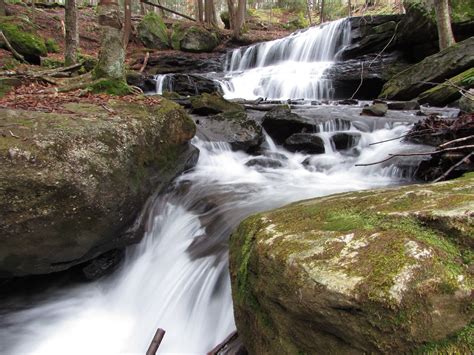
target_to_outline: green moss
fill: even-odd
[[[169,42],[170,42],[167,28],[161,17],[157,14],[153,12],[148,12],[150,13],[146,14],[138,26],[138,34],[139,38],[146,47],[151,48],[163,49],[169,47]]]
[[[59,68],[65,65],[63,61],[49,58],[44,58],[46,59],[42,60],[41,65],[48,68]]]
[[[51,38],[50,38],[45,41],[45,45],[48,52],[49,53],[59,53],[60,49],[59,46],[55,40]]]
[[[47,49],[45,43],[43,39],[30,32],[27,32],[21,28],[18,24],[6,22],[0,22],[0,29],[2,30],[14,49],[24,56],[47,56]]]
[[[414,353],[417,354],[472,354],[474,351],[474,323],[471,323],[463,329],[457,333],[439,342],[434,342],[423,346],[417,349]]]
[[[171,45],[173,49],[177,50],[181,50],[181,41],[184,37],[185,32],[185,28],[182,24],[178,23],[174,23],[172,27],[171,41]]]
[[[90,86],[89,85],[89,90],[95,93],[106,93],[112,95],[123,96],[131,93],[131,89],[124,80],[104,79],[100,81]]]
[[[321,227],[325,230],[342,232],[355,230],[358,229],[374,229],[373,218],[370,218],[369,216],[354,212],[353,210],[342,210],[340,211],[330,211],[326,216],[324,223]]]

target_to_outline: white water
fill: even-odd
[[[359,157],[350,157],[333,150],[330,145],[326,147],[327,154],[312,156],[313,169],[305,169],[301,163],[307,156],[297,153],[290,153],[278,147],[268,138],[269,153],[282,153],[287,159],[280,158],[284,166],[277,169],[249,167],[244,165],[252,157],[242,152],[232,152],[226,144],[194,140],[201,153],[196,169],[178,178],[176,189],[160,197],[156,202],[149,221],[149,230],[140,245],[129,249],[123,268],[109,279],[48,295],[47,299],[32,308],[3,316],[0,337],[2,354],[120,354],[144,354],[157,327],[162,327],[167,331],[159,353],[204,353],[224,339],[234,328],[227,260],[227,237],[242,218],[254,212],[274,208],[293,201],[345,191],[379,187],[399,182],[396,169],[391,166],[354,167],[355,163],[373,162],[404,148],[397,140],[369,148],[369,143],[395,137],[404,133],[408,127],[400,125],[393,128],[386,127],[369,133],[360,132],[362,136],[358,147],[362,152]],[[319,129],[334,130],[335,125],[327,124]],[[187,250],[197,236],[200,243]],[[343,129],[356,131],[352,125]]]
[[[294,99],[327,99],[332,97],[333,89],[330,81],[323,78],[324,71],[331,66],[339,51],[350,43],[350,23],[343,19],[295,33],[282,39],[261,43],[242,49],[236,49],[227,57],[225,78],[219,81],[224,92],[225,98],[233,98],[254,99],[260,97],[279,100]]]

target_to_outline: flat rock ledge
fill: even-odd
[[[234,311],[238,332],[250,354],[299,354],[426,353],[471,353],[473,349],[473,276],[472,259],[474,227],[474,172],[458,179],[430,185],[414,185],[396,188],[348,193],[298,202],[276,210],[255,215],[245,220],[231,236],[230,249],[230,265]]]
[[[195,124],[178,105],[164,99],[159,104],[153,107],[136,103],[126,103],[110,99],[106,106],[90,103],[69,103],[64,105],[59,113],[46,113],[35,111],[0,109],[0,277],[9,277],[49,273],[64,270],[111,250],[120,248],[140,240],[143,235],[143,224],[137,220],[148,199],[167,184],[177,175],[196,161],[196,150],[188,143],[195,133]]]

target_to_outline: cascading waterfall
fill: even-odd
[[[227,144],[207,142],[196,138],[194,142],[201,152],[197,167],[178,178],[173,187],[156,200],[148,221],[148,230],[142,242],[137,246],[129,248],[125,262],[120,271],[109,277],[94,283],[42,295],[44,299],[21,311],[4,312],[0,322],[0,354],[20,354],[143,354],[159,326],[167,331],[159,353],[205,353],[222,340],[234,329],[230,283],[228,271],[227,240],[232,230],[243,218],[255,212],[277,207],[293,201],[345,191],[379,187],[401,182],[397,173],[391,166],[354,167],[355,164],[376,161],[407,146],[397,141],[371,146],[370,143],[400,136],[406,132],[407,125],[388,125],[372,130],[359,131],[356,125],[332,121],[317,126],[314,130],[327,135],[342,131],[356,132],[362,136],[356,147],[361,154],[353,155],[337,151],[326,145],[326,154],[310,156],[299,153],[291,153],[276,145],[267,137],[266,149],[262,154],[282,161],[280,168],[249,167],[244,164],[255,157],[242,152],[232,152]],[[301,163],[309,158],[312,162],[307,167]]]
[[[244,48],[236,49],[227,56],[225,66],[226,74],[224,79],[219,81],[224,92],[225,98],[235,98],[254,99],[260,97],[277,100],[296,99],[314,100],[331,98],[333,91],[331,81],[323,78],[323,73],[336,59],[337,53],[350,44],[350,22],[345,19],[339,20],[301,31],[281,39],[261,43]]]
[[[154,79],[156,83],[156,94],[160,95],[163,94],[163,91],[171,91],[171,88],[168,76],[169,75],[165,74],[163,75],[156,75],[155,74]]]

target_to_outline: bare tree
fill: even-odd
[[[6,16],[6,7],[5,0],[0,0],[0,16]]]
[[[77,62],[77,54],[79,43],[79,36],[77,19],[77,15],[76,0],[65,0],[65,65],[67,66],[73,64]]]
[[[98,62],[94,72],[96,78],[108,78],[118,80],[124,80],[124,65],[125,53],[123,45],[123,27],[122,18],[117,0],[99,0],[97,11],[99,24],[101,33],[101,41]]]
[[[448,0],[434,0],[434,4],[437,21],[438,35],[439,39],[439,43],[440,51],[454,44],[455,42],[451,26]]]
[[[131,29],[131,19],[132,15],[131,0],[124,0],[124,27],[123,44],[125,49],[127,48],[129,41]]]

